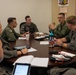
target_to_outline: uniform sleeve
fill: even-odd
[[[9,50],[5,48],[4,49],[4,58],[6,58],[17,57],[17,50]]]
[[[76,35],[75,38],[72,39],[70,43],[68,43],[68,47],[67,45],[68,49],[70,49],[76,51]]]
[[[66,42],[70,42],[70,38],[69,33],[66,37],[65,35]]]
[[[20,37],[20,34],[16,32],[14,31],[16,30],[13,30],[14,34],[17,40],[18,37]]]
[[[54,31],[55,35],[59,37],[60,38],[64,37],[65,35],[69,33],[69,30],[67,26],[64,26],[62,30],[60,31],[62,32],[58,31],[58,27],[59,27],[58,25]]]
[[[35,33],[36,32],[38,32],[39,31],[36,25],[34,24]]]
[[[17,57],[17,50],[11,50],[9,46],[9,43],[7,42],[3,39],[2,40],[3,46],[4,58],[5,58]]]
[[[8,41],[15,41],[17,39],[13,32],[11,31],[13,30],[5,30],[5,34],[7,38]]]

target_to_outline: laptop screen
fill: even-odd
[[[16,63],[14,68],[13,71],[13,75],[29,75],[30,71],[30,64],[17,63]]]

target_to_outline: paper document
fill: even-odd
[[[32,52],[37,51],[37,50],[31,47],[32,48],[28,49],[28,52]]]
[[[35,37],[35,39],[41,39],[46,37],[44,36],[39,36]]]
[[[62,55],[57,55],[53,54],[52,57],[57,58],[66,58]]]
[[[27,38],[25,37],[20,37],[17,39],[21,40],[25,40]]]
[[[46,67],[48,66],[48,63],[49,59],[47,58],[41,58],[35,57],[31,64],[33,66],[35,66]]]
[[[61,51],[60,54],[66,56],[74,57],[75,55],[75,54],[63,51]]]
[[[49,41],[40,41],[40,45],[48,45],[49,43]]]
[[[27,56],[23,56],[17,59],[13,64],[14,66],[15,64],[16,63],[30,63],[34,57],[35,56],[29,55]]]
[[[30,63],[32,65],[30,66],[43,67],[47,67],[48,65],[49,58],[44,58],[34,57],[33,55],[29,55],[27,56],[23,56],[17,59],[13,64],[14,66],[16,62],[17,63]]]
[[[41,32],[36,32],[36,34],[43,35],[45,33]]]
[[[71,59],[69,58],[64,57],[66,56],[61,55],[57,55],[53,54],[52,57],[53,57],[57,60],[63,60],[61,61],[65,60],[64,61],[66,60],[67,61]]]

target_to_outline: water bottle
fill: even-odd
[[[49,47],[54,47],[54,34],[52,30],[49,35]]]

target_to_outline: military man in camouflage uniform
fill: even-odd
[[[58,16],[58,20],[60,24],[59,23],[55,29],[55,27],[54,23],[49,25],[49,30],[50,32],[53,31],[56,38],[61,38],[65,36],[69,33],[70,30],[68,28],[66,24],[65,18],[65,14],[63,13],[59,13]]]
[[[1,36],[2,30],[2,26],[0,22],[0,62],[4,59],[2,58],[7,58],[16,57],[27,53],[27,49],[26,48],[21,50],[22,51],[12,50],[10,49],[9,44],[9,43],[4,40]],[[0,65],[0,75],[12,75],[7,71],[5,70],[7,69],[3,68],[4,67]]]
[[[0,36],[0,41],[1,41],[4,54],[4,58],[7,58],[16,57],[20,55],[22,55],[27,53],[27,49],[26,48],[19,51],[11,49],[10,50],[9,43],[7,42]],[[1,33],[2,26],[0,23],[0,31]],[[1,35],[1,34],[0,33],[0,35]],[[0,43],[0,45],[1,45],[1,44]]]
[[[28,32],[32,34],[39,31],[38,30],[38,29],[36,25],[32,22],[31,23],[31,19],[30,16],[26,16],[25,18],[26,22],[20,24],[20,33],[22,34]]]
[[[16,39],[20,36],[25,36],[23,35],[18,34],[20,33],[16,33],[14,29],[17,25],[16,18],[12,17],[10,17],[10,19],[9,17],[7,21],[8,23],[8,24],[4,30],[3,30],[2,34],[2,38],[8,42],[16,41]]]
[[[65,48],[69,48],[68,49],[76,51],[76,16],[69,16],[66,20],[68,27],[71,31],[70,32],[66,37],[59,39],[56,40],[56,44]]]

